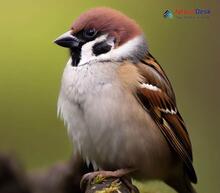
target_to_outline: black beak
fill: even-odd
[[[57,38],[54,42],[55,43],[60,46],[68,48],[77,48],[79,46],[80,42],[80,40],[74,36],[72,35],[70,31],[67,32]]]

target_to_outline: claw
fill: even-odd
[[[102,176],[100,172],[91,172],[89,173],[88,173],[84,175],[83,176],[80,182],[80,186],[81,190],[84,190],[86,185],[89,184],[95,183],[93,184],[101,183],[105,178],[106,177]]]
[[[80,189],[83,190],[84,190],[86,185],[89,183],[91,183],[92,177],[91,178],[92,172],[91,172],[89,173],[88,173],[84,175],[83,176],[80,182]]]
[[[84,190],[87,184],[96,183],[98,183],[95,181],[102,182],[105,178],[109,178],[111,177],[116,178],[120,178],[127,175],[131,172],[135,170],[132,169],[118,169],[120,170],[112,171],[100,171],[92,172],[85,174],[82,178],[80,182],[80,186],[81,190]],[[96,178],[99,177],[97,181],[97,179],[94,178]]]

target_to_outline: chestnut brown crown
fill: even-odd
[[[131,39],[137,36],[142,34],[142,30],[136,22],[120,12],[116,10],[109,8],[102,7],[98,8],[95,8],[91,9],[79,16],[77,20],[75,21],[71,27],[72,32],[75,34],[81,31],[82,30],[90,29],[94,29],[101,33],[105,34],[105,33],[111,36],[115,37],[117,45],[121,45]]]

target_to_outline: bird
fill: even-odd
[[[170,81],[159,63],[151,54],[143,31],[137,22],[118,10],[107,7],[98,7],[90,9],[83,13],[74,21],[69,30],[54,41],[58,45],[69,49],[70,57],[64,69],[58,101],[58,114],[63,119],[73,143],[75,154],[88,165],[91,164],[95,173],[112,176],[121,176],[129,174],[132,178],[143,180],[161,180],[180,193],[195,193],[192,183],[197,183],[197,177],[193,165],[192,147],[186,125],[177,107],[175,94]]]

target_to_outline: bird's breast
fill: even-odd
[[[108,123],[111,119],[110,116],[105,117],[107,116],[103,114],[110,114],[111,112],[109,108],[113,103],[112,99],[117,97],[115,96],[113,97],[114,90],[118,87],[118,83],[116,75],[117,63],[94,63],[77,67],[71,66],[71,58],[66,66],[63,74],[60,93],[58,101],[58,111],[61,116],[66,124],[68,128],[69,135],[73,138],[74,143],[81,152],[84,157],[89,157],[88,153],[95,155],[96,153],[94,149],[94,142],[96,139],[96,135],[94,139],[91,133],[97,133],[97,136],[105,131],[103,125]]]
[[[61,90],[69,99],[79,103],[84,101],[89,95],[98,94],[107,84],[111,84],[116,81],[116,74],[117,64],[108,62],[110,63],[105,62],[101,63],[99,62],[89,63],[81,66],[75,67],[74,68],[71,64],[71,58],[64,71],[62,81]]]
[[[81,153],[84,158],[94,162],[102,168],[107,169],[114,169],[138,165],[144,154],[149,155],[152,159],[142,161],[144,166],[150,161],[149,166],[154,163],[154,159],[160,159],[161,154],[166,154],[166,142],[163,137],[157,126],[150,116],[138,103],[133,94],[123,88],[118,79],[116,71],[118,64],[108,63],[99,63],[89,66],[83,66],[70,69],[67,67],[64,72],[60,94],[58,103],[58,107],[68,127],[69,133],[73,139],[74,144]]]

